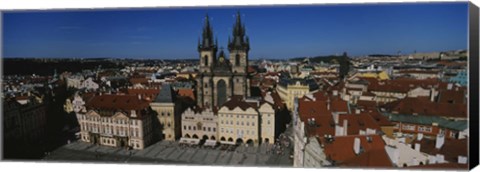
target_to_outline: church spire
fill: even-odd
[[[210,23],[208,14],[206,14],[205,19],[205,23],[203,28],[201,44],[199,47],[199,49],[215,49],[216,47],[216,46],[213,39],[213,30],[211,26],[210,27]]]
[[[233,34],[232,32],[233,38],[232,42],[229,41],[229,50],[240,49],[248,51],[249,49],[249,47],[245,40],[245,26],[242,24],[241,19],[241,15],[239,11],[237,11],[236,17],[236,21],[233,28]]]

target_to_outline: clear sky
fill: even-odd
[[[337,54],[346,52],[350,55],[361,55],[377,53],[395,54],[399,51],[403,53],[422,52],[467,49],[468,4],[464,2],[450,3],[384,4],[352,4],[346,5],[284,6],[171,8],[88,10],[54,11],[12,11],[3,13],[3,57],[110,57],[133,58],[198,58],[197,45],[198,39],[201,35],[205,14],[209,14],[215,35],[218,39],[220,46],[227,47],[228,36],[232,34],[232,28],[235,21],[234,16],[237,10],[241,12],[251,44],[250,58],[283,58]]]

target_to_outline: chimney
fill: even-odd
[[[333,90],[333,96],[337,96],[338,94],[338,90]]]
[[[344,128],[338,125],[335,125],[335,136],[342,136],[344,132]]]
[[[462,156],[458,156],[458,163],[461,164],[466,164],[468,159],[466,158],[468,157]]]
[[[330,98],[328,98],[327,101],[327,110],[330,110]]]
[[[420,141],[423,139],[423,133],[418,133],[417,136],[417,140]]]
[[[431,102],[434,102],[435,100],[435,91],[436,93],[435,88],[432,87],[430,93],[430,98]]]
[[[347,131],[348,127],[348,122],[345,118],[343,121],[343,135],[346,136],[348,135],[348,129]]]
[[[436,143],[435,147],[436,149],[440,149],[443,145],[445,141],[445,136],[442,134],[438,134],[436,139]]]
[[[138,99],[141,100],[142,98],[141,94],[138,94]]]
[[[453,84],[452,83],[448,83],[447,88],[447,90],[452,90]]]
[[[353,148],[354,152],[356,155],[360,154],[360,138],[356,137],[354,140],[354,143]]]
[[[444,159],[444,155],[440,154],[436,154],[436,159],[437,163],[444,163],[445,162]]]
[[[429,164],[436,164],[437,163],[436,156],[428,155],[428,160]]]
[[[415,150],[419,152],[420,152],[420,144],[419,143],[415,143]]]
[[[339,123],[339,114],[335,113],[332,114],[334,119],[334,123],[337,124]]]

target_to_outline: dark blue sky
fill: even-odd
[[[360,55],[376,53],[403,53],[437,51],[467,48],[467,33],[468,7],[466,2],[452,3],[394,4],[290,6],[187,8],[128,9],[106,10],[42,11],[16,12],[5,12],[3,16],[3,57],[116,57],[139,58],[196,58],[198,54],[196,49],[197,41],[201,34],[205,13],[209,14],[215,35],[218,39],[220,45],[226,47],[235,20],[234,15],[238,9],[241,12],[251,44],[250,58],[283,58],[337,54],[345,51],[352,55]]]

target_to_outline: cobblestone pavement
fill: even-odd
[[[72,162],[89,162],[112,163],[144,163],[179,164],[214,165],[245,166],[273,166],[290,167],[294,164],[290,156],[292,148],[285,148],[282,154],[277,154],[277,151],[272,151],[274,145],[270,144],[262,144],[254,147],[250,146],[241,145],[230,151],[226,150],[221,150],[220,147],[215,148],[207,147],[192,147],[179,145],[178,142],[162,141],[156,143],[143,150],[127,150],[123,148],[117,148],[105,146],[94,145],[80,141],[77,141],[63,146],[52,152],[43,159],[43,161]]]

